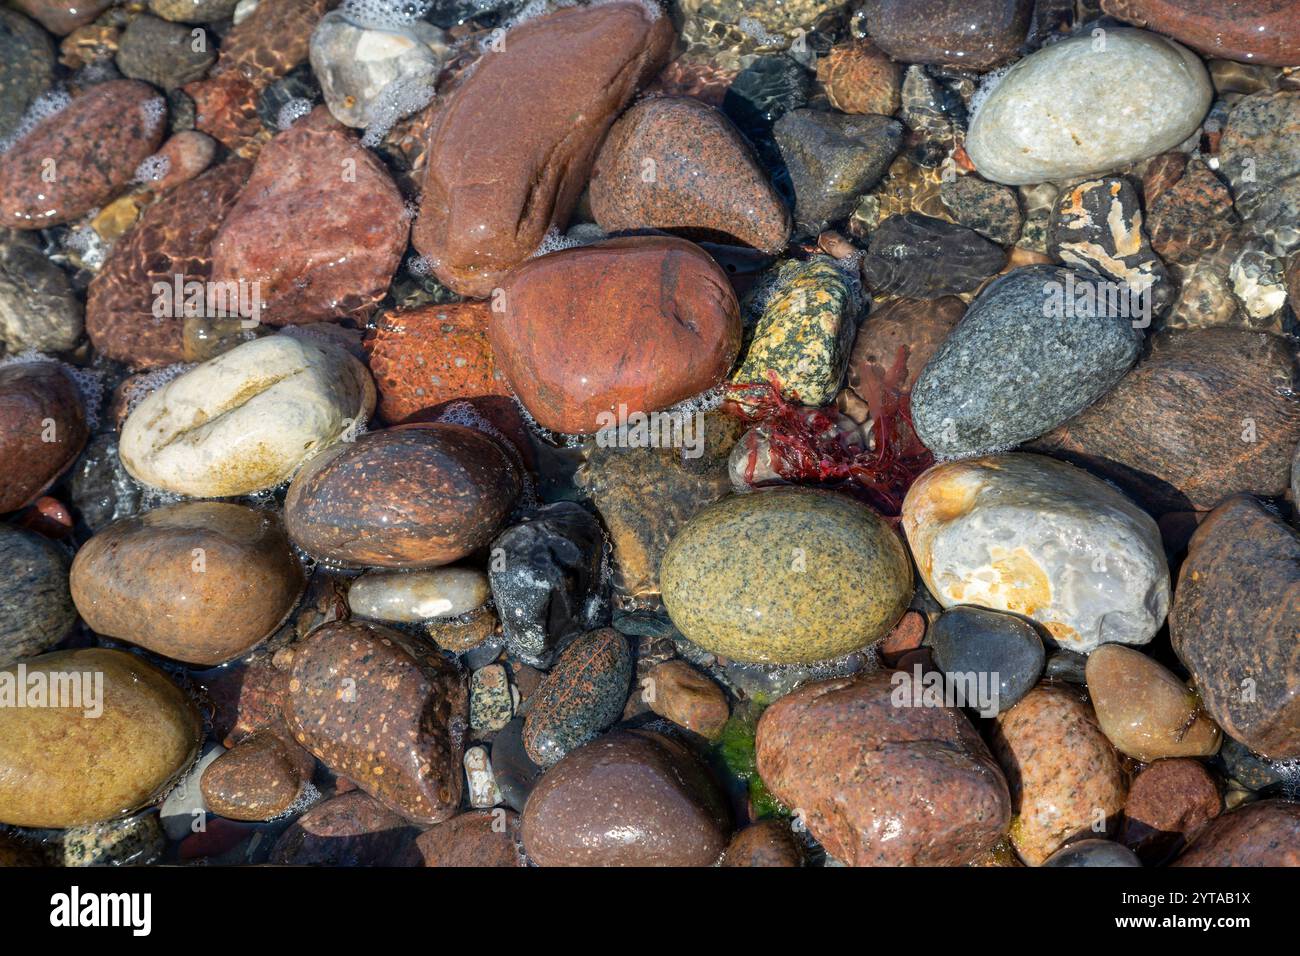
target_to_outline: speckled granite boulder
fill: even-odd
[[[438,651],[391,630],[372,625],[336,622],[323,625],[295,647],[285,717],[296,740],[334,771],[348,777],[390,809],[417,823],[434,824],[451,817],[459,807],[463,784],[461,762],[467,722],[467,693],[464,675]]]
[[[1266,800],[1253,803],[1220,817],[1211,823],[1182,855],[1172,865],[1182,867],[1220,867],[1241,866],[1264,867],[1300,867],[1300,804],[1279,800]]]
[[[1169,571],[1156,522],[1115,489],[1080,469],[1037,455],[1009,454],[943,463],[932,467],[913,484],[904,501],[902,523],[922,578],[935,598],[945,606],[971,604],[1025,615],[1040,623],[1063,648],[1086,653],[1105,642],[1144,644],[1151,640],[1164,621],[1170,602]]]
[[[46,651],[62,639],[76,620],[76,612],[68,588],[69,557],[61,547],[48,539],[34,533],[0,524],[0,666]]]
[[[905,610],[913,591],[910,563],[894,531],[870,509],[850,499],[803,488],[776,488],[753,494],[732,496],[706,508],[690,520],[669,546],[661,567],[663,601],[675,625],[692,641],[717,654],[743,661],[767,663],[808,663],[837,657],[870,644],[884,636]]]
[[[1102,45],[1087,33],[1046,46],[1015,64],[982,103],[971,122],[965,146],[979,173],[988,179],[1014,186],[1102,173],[1175,147],[1196,130],[1211,104],[1214,89],[1198,56],[1171,40],[1143,31],[1122,28],[1106,30]]]
[[[771,254],[782,250],[790,234],[790,214],[748,145],[724,114],[695,98],[660,97],[643,100],[628,110],[612,127],[598,155],[589,187],[592,211],[598,224],[607,232],[644,228],[678,231],[687,236],[722,234]]]
[[[1300,534],[1253,498],[1238,495],[1225,501],[1204,520],[1191,539],[1187,557],[1181,569],[1169,628],[1173,646],[1201,693],[1207,711],[1236,739],[1271,758],[1300,758],[1300,659],[1295,638],[1300,631]]]
[[[903,691],[900,707],[898,674],[879,672],[868,676],[810,683],[783,697],[762,714],[755,739],[758,773],[775,796],[789,806],[801,809],[808,830],[834,858],[854,866],[963,865],[1002,839],[1012,818],[1006,782],[974,727],[956,708],[910,706],[912,695]]]
[[[1094,308],[1080,307],[1076,292],[1092,288],[1089,280],[1080,274],[1049,265],[1034,265],[1015,270],[987,285],[927,365],[912,392],[911,409],[918,437],[937,455],[951,457],[1000,451],[1037,437],[1072,417],[1111,389],[1138,358],[1141,340],[1131,318],[1104,301],[1092,300]]]
[[[1029,865],[1040,865],[1067,841],[1080,836],[1104,836],[1115,826],[1125,801],[1127,783],[1116,752],[1098,726],[1093,711],[1080,691],[1061,684],[1040,684],[1008,712],[998,715],[991,746],[1008,779],[1014,816],[1010,829],[1012,843],[1020,857]]]

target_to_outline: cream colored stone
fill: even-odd
[[[359,361],[338,348],[296,336],[278,335],[252,340],[192,369],[149,395],[131,412],[122,429],[119,448],[123,465],[132,476],[147,485],[194,497],[238,496],[272,488],[288,480],[309,457],[351,434],[367,419],[374,408],[375,390],[369,373]]]
[[[396,572],[367,572],[353,582],[348,593],[348,602],[353,613],[359,616],[387,622],[418,622],[455,617],[481,607],[491,597],[487,574],[480,570],[464,567],[442,567],[424,571]]]
[[[1015,453],[942,463],[925,472],[909,490],[903,506],[902,524],[920,571],[932,594],[946,607],[965,604],[1022,614],[1039,622],[1065,648],[1085,654],[1103,643],[1143,644],[1150,641],[1166,617],[1170,600],[1169,572],[1156,522],[1115,489],[1079,468],[1043,456]]]
[[[978,172],[986,178],[1012,186],[1101,174],[1178,146],[1199,127],[1213,100],[1213,86],[1199,57],[1181,45],[1159,35],[1137,29],[1113,28],[1080,35],[1048,46],[1016,63],[987,95],[972,119],[965,147]]]

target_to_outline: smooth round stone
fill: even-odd
[[[140,163],[155,151],[166,128],[166,101],[149,85],[133,80],[113,80],[91,86],[61,111],[43,120],[0,157],[0,225],[20,229],[39,229],[75,220],[114,197],[131,181]]]
[[[1102,305],[1095,316],[1067,316],[1063,308],[1071,289],[1090,287],[1087,275],[1045,264],[1019,268],[995,280],[983,290],[925,367],[912,392],[911,409],[917,435],[939,457],[960,457],[1003,450],[1038,437],[1080,413],[1119,382],[1139,356],[1142,338],[1133,326],[1137,319]]]
[[[767,819],[758,821],[735,834],[727,848],[725,855],[720,865],[724,867],[799,867],[803,865],[803,853],[787,821]]]
[[[14,5],[38,21],[53,34],[62,36],[95,19],[100,13],[113,4],[114,0],[14,0]]]
[[[675,625],[693,642],[714,653],[741,661],[764,663],[808,663],[842,656],[882,638],[906,610],[914,589],[909,559],[896,534],[874,511],[845,497],[791,486],[726,498],[696,514],[675,537],[660,566],[663,601]]]
[[[415,424],[371,432],[316,456],[294,479],[285,498],[285,519],[292,541],[316,559],[351,567],[426,568],[458,561],[489,542],[520,492],[522,482],[510,457],[495,440],[471,428],[446,424]]]
[[[348,604],[355,615],[382,621],[414,623],[430,620],[456,617],[481,607],[491,596],[487,575],[482,570],[466,567],[447,567],[424,571],[398,572],[368,572],[352,582],[348,592]]]
[[[79,706],[0,706],[0,822],[18,826],[64,828],[105,820],[135,810],[158,799],[197,754],[203,727],[194,704],[166,675],[137,656],[115,650],[92,648],[50,653],[0,670],[0,694],[31,694],[35,677],[54,691],[53,676],[79,674],[77,683],[87,691]],[[28,685],[25,690],[18,683],[17,667],[24,666]]]
[[[233,14],[239,0],[149,0],[149,9],[158,16],[170,21],[186,23],[199,23],[219,21]]]
[[[219,816],[242,821],[262,821],[272,819],[290,810],[303,794],[304,788],[309,784],[314,761],[303,749],[266,731],[248,737],[213,761],[202,774],[200,785],[206,809]]]
[[[125,819],[72,828],[59,835],[55,841],[60,865],[67,867],[116,866],[142,866],[156,863],[165,852],[167,840],[156,814],[148,812]]]
[[[1006,265],[1008,255],[1001,247],[970,228],[913,212],[900,216],[892,216],[880,223],[871,235],[869,247],[861,262],[862,274],[869,287],[877,294],[892,294],[907,298],[929,299],[959,293],[973,292]]]
[[[1124,805],[1127,784],[1118,755],[1097,724],[1093,711],[1080,690],[1064,685],[1043,683],[1029,692],[1017,705],[997,717],[991,744],[1010,786],[1012,809],[1017,818],[1009,833],[1018,856],[1031,866],[1040,865],[1068,840],[1082,833],[1097,832],[1093,827],[1100,822],[1106,831],[1114,825]]]
[[[116,61],[119,70],[127,77],[144,81],[167,90],[201,78],[217,59],[213,44],[204,43],[198,50],[195,38],[187,27],[143,14],[131,21],[121,35]]]
[[[1141,867],[1142,863],[1131,849],[1113,841],[1101,839],[1084,839],[1068,844],[1054,853],[1040,865],[1047,867]]]
[[[241,655],[270,635],[288,617],[304,588],[303,571],[292,551],[278,513],[222,502],[184,502],[168,505],[114,523],[88,540],[73,561],[70,584],[79,613],[94,632],[140,645],[159,654],[192,664],[215,665]]]
[[[15,354],[31,349],[48,354],[72,349],[81,337],[83,329],[83,307],[72,289],[66,272],[47,257],[32,234],[0,228],[0,344]]]
[[[461,814],[424,832],[417,839],[416,844],[426,867],[521,867],[527,864],[519,845],[519,816],[513,812],[480,811]]]
[[[1220,867],[1240,866],[1259,867],[1300,867],[1300,803],[1275,799],[1256,802],[1219,817],[1206,828],[1186,852],[1174,862],[1173,866]]]
[[[1300,21],[1292,0],[1234,0],[1230,4],[1219,0],[1104,0],[1102,7],[1106,13],[1169,36],[1211,57],[1276,66],[1292,66],[1300,62]]]
[[[1131,784],[1124,810],[1124,822],[1119,839],[1147,863],[1159,864],[1193,838],[1212,820],[1221,814],[1224,801],[1215,780],[1202,762],[1192,759],[1172,759],[1158,761],[1138,773]]]
[[[633,672],[633,662],[626,637],[613,629],[605,628],[581,636],[568,645],[546,677],[529,698],[523,733],[525,750],[532,761],[543,768],[553,765],[569,752],[593,739],[618,719],[624,709]]]
[[[311,808],[282,833],[271,851],[270,862],[277,865],[304,866],[418,866],[420,861],[413,844],[420,829],[363,791],[351,790],[335,796]]]
[[[651,710],[681,726],[711,740],[719,739],[729,716],[729,705],[725,693],[715,682],[682,660],[670,660],[655,666],[641,685],[654,689],[650,705]]]
[[[688,236],[708,233],[725,235],[766,252],[777,253],[785,246],[791,227],[789,212],[747,143],[723,113],[697,99],[685,97],[658,97],[643,100],[629,109],[612,127],[598,155],[590,185],[590,204],[597,223],[608,233],[629,229],[650,228],[681,231]]]
[[[928,631],[926,642],[932,649],[938,669],[947,673],[989,675],[996,684],[997,700],[992,703],[997,712],[1005,711],[1014,705],[1036,684],[1045,664],[1045,651],[1037,631],[1025,621],[1013,616],[970,607],[956,607],[943,613]],[[971,701],[966,705],[979,709],[983,702]]]
[[[1161,758],[1209,756],[1219,750],[1221,731],[1202,709],[1196,695],[1170,671],[1141,652],[1115,644],[1106,644],[1096,649],[1089,657],[1086,669],[1087,687],[1101,728],[1118,750],[1145,763]]]
[[[52,541],[34,533],[0,524],[0,665],[43,652],[59,642],[76,621],[76,612],[68,588],[69,558],[65,551]]]
[[[1034,4],[1029,0],[867,0],[858,9],[871,36],[882,49],[897,60],[909,63],[937,64],[983,72],[1013,57],[1019,50],[1029,28]]]
[[[78,386],[66,369],[54,361],[15,362],[0,368],[0,463],[0,513],[15,511],[36,499],[72,464],[85,445],[89,434],[83,400]]]
[[[890,116],[897,112],[900,105],[901,67],[869,41],[853,39],[835,45],[829,53],[817,59],[817,76],[825,90],[831,105],[840,112],[851,114],[874,114]]]
[[[131,412],[121,430],[121,460],[133,477],[147,485],[194,497],[237,496],[271,488],[288,480],[305,460],[359,428],[373,410],[376,392],[365,366],[342,350],[304,338],[276,335],[250,341],[202,364],[154,391]]]
[[[1195,53],[1157,34],[1122,28],[1105,30],[1101,36],[1081,35],[1047,46],[1016,63],[1000,80],[976,111],[964,147],[981,175],[998,183],[1021,185],[1100,174],[1176,147],[1198,128],[1213,99],[1213,88],[1205,68]]]
[[[31,20],[12,9],[0,9],[0,140],[8,137],[18,126],[25,112],[34,100],[49,87],[53,77],[54,49],[49,36]]]
[[[1085,654],[1103,643],[1145,644],[1159,631],[1170,605],[1170,577],[1157,524],[1114,488],[1080,469],[1041,456],[1018,453],[943,463],[928,470],[910,488],[903,505],[902,524],[924,582],[944,607],[967,604],[1024,615],[1040,623],[1063,648]]]
[[[724,799],[707,769],[684,745],[659,734],[642,731],[613,731],[570,753],[543,776],[531,794],[523,814],[522,835],[527,855],[540,866],[713,866],[727,847],[731,819]]]

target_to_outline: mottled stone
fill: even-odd
[[[965,175],[943,182],[940,186],[940,198],[955,222],[975,231],[996,243],[1005,246],[1015,243],[1020,237],[1024,219],[1016,191],[984,180],[975,175]]]
[[[791,228],[790,215],[749,146],[724,114],[697,99],[684,97],[654,97],[635,104],[612,126],[596,160],[589,188],[591,208],[597,223],[607,232],[646,228],[669,230],[694,238],[727,237],[771,254],[785,247]]]
[[[1110,15],[1167,35],[1209,56],[1277,66],[1289,66],[1300,63],[1300,21],[1296,19],[1294,6],[1286,0],[1237,0],[1229,5],[1216,0],[1103,0],[1102,9]]]
[[[775,139],[793,184],[795,199],[795,235],[815,235],[831,223],[848,217],[858,197],[877,184],[903,144],[903,126],[894,120],[878,115],[859,116],[806,109],[797,109],[783,115],[773,126]]]
[[[494,732],[503,729],[510,721],[513,715],[513,702],[511,690],[505,667],[499,664],[490,664],[473,672],[470,681],[470,726],[477,731]]]
[[[502,794],[496,784],[494,771],[486,747],[478,745],[466,749],[463,760],[466,783],[466,796],[470,806],[476,808],[492,808],[503,802]]]
[[[47,33],[29,19],[11,8],[0,9],[0,141],[4,140],[17,130],[26,110],[50,85],[53,79],[54,47]]]
[[[64,828],[104,820],[143,807],[161,797],[197,754],[203,727],[193,703],[166,675],[142,659],[118,650],[92,648],[50,653],[24,661],[28,687],[20,687],[15,664],[0,672],[0,691],[12,701],[14,693],[26,693],[26,707],[0,706],[0,822],[18,826]],[[40,673],[50,694],[57,693],[50,680],[58,674],[77,675],[72,686],[82,686],[81,706],[33,706],[33,678]]]
[[[1143,31],[1122,28],[1105,30],[1103,45],[1086,33],[1047,46],[1014,64],[974,114],[965,147],[978,172],[988,180],[1016,185],[1100,174],[1173,148],[1195,131],[1210,107],[1214,90],[1198,56],[1164,37]],[[1115,115],[1124,115],[1124,123],[1114,122]]]
[[[870,35],[891,57],[910,63],[939,64],[984,72],[1010,59],[1019,51],[1028,31],[1033,4],[1030,0],[867,0],[860,8]]]
[[[71,465],[86,443],[88,436],[85,411],[78,386],[64,367],[52,361],[13,362],[0,368],[0,459],[5,465],[0,471],[0,513],[10,512],[29,504],[39,496]]]
[[[113,524],[89,539],[78,552],[70,576],[72,596],[82,617],[94,632],[134,643],[162,655],[193,664],[215,665],[243,654],[275,631],[290,613],[304,589],[304,576],[277,513],[224,502],[184,502],[164,506]]]
[[[1145,768],[1133,779],[1124,808],[1124,820],[1119,839],[1150,865],[1162,863],[1196,837],[1205,826],[1223,811],[1223,799],[1214,780],[1201,762],[1185,758],[1160,760]]]
[[[1087,686],[1100,727],[1117,750],[1145,763],[1162,758],[1209,756],[1218,750],[1221,737],[1220,730],[1202,709],[1197,695],[1165,667],[1141,652],[1115,644],[1107,644],[1096,649],[1089,657],[1086,669]]]
[[[834,46],[827,55],[817,58],[817,75],[832,106],[843,113],[854,114],[875,114],[889,116],[897,112],[900,105],[901,67],[868,40],[862,39],[851,39]]]
[[[186,23],[199,23],[219,21],[235,13],[238,0],[149,0],[148,6],[153,13],[170,21]]]
[[[1181,867],[1291,867],[1300,866],[1300,804],[1278,800],[1266,800],[1251,804],[1219,817],[1207,826],[1193,843],[1172,865]]]
[[[1042,456],[1016,453],[942,463],[929,469],[910,488],[903,505],[902,524],[921,575],[931,593],[945,608],[964,603],[1025,615],[1036,621],[1064,648],[1086,654],[1103,643],[1143,644],[1149,642],[1163,623],[1170,604],[1169,571],[1156,522],[1114,488],[1082,470]]]
[[[430,259],[437,278],[459,294],[486,297],[507,271],[531,256],[551,229],[564,227],[578,200],[601,141],[611,123],[636,93],[665,64],[675,32],[668,18],[638,3],[621,1],[589,7],[557,9],[513,28],[499,50],[488,50],[442,103],[430,129],[421,211],[412,236],[415,247]]]
[[[996,684],[996,698],[988,701],[970,699],[965,706],[980,709],[984,717],[1008,710],[1036,685],[1045,665],[1045,654],[1042,642],[1036,630],[1021,618],[972,607],[955,607],[941,614],[926,634],[926,643],[933,651],[936,668],[946,673],[961,675],[988,675],[990,685]]]
[[[1142,338],[1122,305],[1095,294],[1096,284],[1085,275],[1048,265],[1034,265],[1013,270],[987,286],[970,306],[963,318],[928,363],[912,392],[912,414],[918,436],[937,456],[950,457],[999,451],[1037,437],[1071,418],[1112,389],[1138,358]]]
[[[91,21],[112,4],[115,0],[51,0],[13,0],[15,6],[39,22],[53,34],[62,36]]]
[[[831,679],[806,685],[780,699],[762,714],[756,736],[757,766],[761,778],[779,800],[802,811],[803,823],[831,856],[850,865],[962,865],[1004,837],[1012,813],[1006,783],[972,724],[955,708],[896,705],[898,681],[886,671],[867,676]]]
[[[571,752],[544,775],[529,798],[523,815],[522,834],[527,855],[540,866],[712,866],[723,855],[731,829],[727,806],[708,770],[684,745],[659,734],[642,731],[613,731]]]
[[[83,331],[82,306],[72,290],[67,273],[46,257],[32,234],[0,228],[0,342],[9,352],[18,353],[31,349],[46,353],[69,350],[75,346]]]
[[[1005,266],[1007,258],[1002,248],[971,229],[915,213],[887,218],[872,234],[868,249],[861,261],[862,274],[872,293],[923,299],[973,291]]]
[[[818,256],[806,261],[786,260],[774,271],[761,297],[761,307],[739,365],[731,377],[732,384],[776,384],[785,399],[810,406],[822,406],[832,401],[843,380],[861,306],[861,294],[841,268],[827,256]]]
[[[555,649],[568,638],[598,625],[604,610],[604,536],[597,520],[585,509],[574,502],[557,502],[541,506],[533,516],[506,529],[492,541],[489,579],[509,652],[524,663],[548,668]]]
[[[117,67],[125,77],[144,81],[167,90],[200,79],[216,61],[216,52],[205,38],[202,44],[198,43],[188,27],[143,14],[133,19],[122,33],[116,58]]]
[[[201,791],[207,808],[210,812],[229,819],[252,821],[270,820],[288,812],[298,801],[309,784],[314,761],[303,749],[269,732],[260,732],[247,738],[217,758],[204,772],[201,779]]]
[[[1089,835],[1104,836],[1116,823],[1125,801],[1127,783],[1117,754],[1097,724],[1092,710],[1080,692],[1065,685],[1041,684],[997,720],[992,739],[992,749],[1008,778],[1014,817],[1009,831],[1017,853],[1028,865],[1039,865],[1071,839]]]
[[[729,717],[729,705],[725,694],[715,682],[684,661],[672,660],[656,665],[642,682],[642,686],[650,691],[649,703],[651,710],[681,726],[711,740],[719,738]]]
[[[947,296],[929,300],[897,299],[872,312],[859,328],[850,356],[847,380],[848,385],[863,401],[867,401],[870,390],[883,381],[902,355],[904,363],[904,377],[900,387],[909,393],[930,359],[965,313],[966,305],[957,297]]]
[[[313,458],[293,479],[285,499],[286,524],[293,542],[316,558],[348,566],[396,568],[425,568],[455,562],[489,542],[521,490],[520,477],[508,454],[496,440],[467,427],[444,424],[414,424],[367,433],[351,443],[340,444]]]
[[[491,812],[474,812],[461,814],[422,833],[415,843],[426,867],[520,867],[525,865],[519,837],[520,818],[516,813],[504,809]]]
[[[1300,173],[1300,147],[1295,134],[1300,126],[1300,91],[1262,91],[1241,99],[1234,105],[1224,128],[1219,151],[1219,167],[1231,186],[1237,210],[1250,222],[1267,211],[1272,200],[1285,193]]]
[[[65,831],[54,840],[52,850],[57,864],[65,867],[144,866],[156,863],[164,854],[167,842],[157,816],[151,813],[143,813],[129,818],[73,828]]]
[[[742,661],[769,663],[806,663],[835,658],[868,645],[882,637],[901,616],[911,598],[913,587],[910,565],[898,536],[874,511],[850,499],[810,489],[790,487],[728,497],[696,514],[676,537],[664,557],[661,569],[663,599],[674,624],[693,642],[714,653]]]
[[[273,325],[298,324],[325,319],[364,321],[384,295],[406,247],[409,222],[402,196],[381,161],[319,107],[306,118],[275,137],[260,154],[243,192],[226,216],[212,243],[211,279],[215,283],[231,282],[260,283],[261,320]]]
[[[279,865],[302,866],[418,866],[420,858],[413,845],[419,830],[365,792],[355,789],[336,796],[310,809],[281,834],[271,851],[270,862]]]
[[[490,312],[486,303],[471,302],[458,304],[434,305],[386,313],[377,319],[376,327],[366,341],[369,364],[379,392],[378,415],[389,424],[401,424],[446,401],[483,396],[505,396],[510,393],[502,374],[496,367],[488,337]]]
[[[384,572],[370,571],[353,581],[348,591],[348,603],[353,613],[359,616],[387,622],[418,623],[432,619],[459,617],[482,607],[491,596],[487,576],[480,569],[468,567],[448,567],[422,571]]]
[[[1201,693],[1206,708],[1227,733],[1259,753],[1275,758],[1300,757],[1300,656],[1295,639],[1300,625],[1300,534],[1253,498],[1238,495],[1225,501],[1204,520],[1192,538],[1180,575],[1169,627],[1174,648]]]
[[[1209,509],[1227,495],[1242,492],[1270,496],[1282,494],[1288,483],[1290,457],[1300,437],[1300,408],[1291,396],[1299,383],[1296,362],[1287,344],[1278,336],[1228,329],[1169,332],[1154,339],[1148,356],[1099,401],[1034,444],[1033,448],[1079,463],[1119,485],[1155,512]]]
[[[623,710],[632,676],[632,660],[626,637],[606,627],[577,638],[564,649],[550,672],[529,699],[523,734],[524,747],[532,761],[543,768],[551,767],[569,752],[593,739],[618,719]]]
[[[490,333],[494,355],[516,395],[541,426],[563,433],[589,433],[623,420],[632,413],[658,411],[707,390],[720,381],[732,365],[740,345],[738,303],[724,272],[702,249],[684,240],[664,237],[636,237],[610,240],[533,259],[511,272],[502,285],[502,309],[492,314]]]
[[[486,645],[493,646],[492,639],[498,635],[499,623],[496,613],[489,609],[485,608],[468,615],[468,619],[435,620],[427,623],[425,629],[429,636],[438,646],[454,653],[461,654]]]
[[[1240,220],[1233,206],[1232,197],[1227,187],[1201,158],[1186,160],[1186,169],[1178,179],[1153,196],[1151,186],[1144,186],[1147,211],[1147,227],[1153,249],[1166,262],[1189,266],[1208,252],[1224,246]]]
[[[759,821],[736,833],[729,844],[720,865],[724,867],[799,867],[803,865],[803,852],[786,821],[773,819]]]
[[[1050,225],[1048,253],[1068,267],[1085,273],[1090,272],[1127,285],[1130,289],[1147,297],[1147,308],[1162,313],[1172,296],[1169,277],[1162,261],[1153,251],[1144,231],[1142,210],[1137,192],[1129,181],[1122,177],[1107,177],[1081,183],[1060,192]]]
[[[0,157],[0,226],[22,229],[39,229],[75,220],[118,194],[131,180],[139,164],[156,149],[166,128],[166,101],[149,85],[131,80],[113,80],[91,86],[59,112],[43,120]]]
[[[347,776],[380,802],[414,822],[433,824],[451,817],[459,806],[462,789],[461,759],[467,720],[467,693],[464,678],[456,666],[437,652],[394,631],[371,625],[337,622],[324,625],[296,646],[285,714],[294,738],[334,772]]]
[[[1142,863],[1131,849],[1119,843],[1103,839],[1082,839],[1067,844],[1043,861],[1041,865],[1047,867],[1140,867]]]
[[[144,398],[130,413],[121,429],[120,458],[132,476],[146,485],[200,498],[246,494],[280,485],[294,475],[302,464],[323,449],[336,451],[365,422],[374,406],[374,386],[364,366],[343,350],[321,340],[279,335],[251,340],[176,377]]]
[[[76,621],[76,612],[68,587],[69,558],[67,552],[53,541],[35,533],[0,524],[0,665],[42,653],[60,642]]]

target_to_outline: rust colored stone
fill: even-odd
[[[82,399],[77,386],[61,366],[52,362],[36,361],[15,363],[0,368],[0,463],[0,513],[14,511],[33,502],[71,465],[87,442],[89,436]]]
[[[725,274],[702,249],[684,240],[664,237],[640,237],[609,240],[531,260],[510,274],[503,285],[503,310],[492,314],[491,339],[496,360],[519,398],[541,426],[565,433],[589,433],[616,422],[622,405],[625,414],[663,409],[715,386],[729,372],[740,347],[739,304]]]
[[[210,244],[246,182],[251,166],[246,161],[235,159],[181,185],[146,210],[138,223],[111,251],[102,269],[91,282],[87,294],[86,329],[93,345],[103,355],[138,368],[198,360],[201,356],[187,353],[184,330],[186,319],[171,315],[155,316],[155,282],[174,288],[175,276],[182,275],[182,291],[186,282],[206,282],[211,276]],[[184,300],[174,304],[179,311],[184,305]]]
[[[292,541],[316,558],[349,566],[401,568],[429,567],[454,562],[488,543],[521,489],[519,473],[500,444],[484,434],[466,427],[446,424],[413,424],[367,433],[352,443],[341,443],[310,460],[295,477],[285,498],[285,519]]]
[[[897,664],[902,657],[909,652],[921,648],[926,632],[926,619],[920,612],[908,610],[890,632],[882,640],[876,649],[883,663],[891,666]]]
[[[403,198],[379,158],[358,143],[355,135],[333,119],[324,107],[318,107],[310,116],[274,138],[261,153],[243,192],[224,220],[212,243],[212,282],[259,282],[263,321],[272,325],[301,324],[323,319],[364,321],[384,295],[407,244],[408,225]]]
[[[474,812],[461,814],[422,833],[415,843],[426,867],[520,867],[525,865],[519,835],[520,817],[512,811],[500,808],[489,812]]]
[[[1143,204],[1149,215],[1153,203],[1169,188],[1182,179],[1188,165],[1189,158],[1186,154],[1178,152],[1169,152],[1157,155],[1148,162],[1142,178],[1142,194]]]
[[[383,804],[416,823],[435,824],[452,816],[459,806],[463,785],[462,757],[465,732],[468,727],[468,694],[464,675],[440,652],[387,628],[355,622],[337,622],[320,626],[295,650],[285,715],[295,739],[333,771],[348,777]]]
[[[1148,212],[1147,227],[1152,247],[1166,262],[1190,265],[1206,254],[1224,246],[1232,236],[1240,220],[1233,207],[1233,200],[1228,188],[1202,160],[1195,159],[1188,162],[1184,175],[1166,189],[1146,199]]]
[[[526,754],[539,766],[548,768],[570,751],[594,738],[618,719],[626,699],[633,672],[633,664],[626,637],[611,628],[603,628],[578,637],[569,644],[530,698],[522,736]]]
[[[1237,866],[1293,867],[1300,866],[1300,804],[1278,800],[1265,800],[1248,805],[1218,818],[1207,827],[1184,854],[1172,864],[1181,867],[1214,867]]]
[[[899,299],[891,302],[869,316],[859,329],[851,353],[848,370],[848,385],[865,401],[868,395],[867,382],[874,376],[876,381],[883,382],[904,348],[906,375],[901,387],[909,391],[931,357],[963,315],[967,306],[955,295],[928,300]]]
[[[867,0],[858,8],[872,38],[890,56],[907,63],[940,64],[983,72],[1007,61],[1019,52],[1029,26],[1034,5],[1032,0]]]
[[[193,664],[214,665],[241,655],[274,632],[291,612],[304,588],[303,572],[293,554],[278,514],[225,502],[191,501],[167,505],[114,523],[87,541],[75,556],[70,577],[71,594],[84,620],[94,632],[134,643],[165,656]]]
[[[29,231],[72,221],[113,198],[129,183],[140,163],[155,151],[166,128],[166,104],[161,94],[147,84],[132,80],[115,80],[92,86],[60,112],[42,121],[0,158],[0,225]]]
[[[759,821],[736,833],[731,840],[721,864],[724,867],[799,867],[803,865],[803,853],[786,821],[769,819]]]
[[[280,836],[271,852],[270,862],[280,865],[316,866],[419,866],[420,858],[414,843],[419,830],[366,793],[354,790],[337,795],[315,806],[298,819]]]
[[[672,660],[658,665],[648,674],[654,690],[651,709],[656,713],[713,741],[720,736],[730,714],[727,696],[716,683],[684,661]]]
[[[59,36],[67,35],[77,28],[91,22],[101,13],[115,2],[115,0],[78,0],[74,3],[67,0],[14,0],[13,5],[39,22],[52,33]]]
[[[500,52],[487,52],[444,100],[430,132],[421,209],[413,234],[414,247],[431,259],[437,277],[459,294],[485,298],[509,270],[535,252],[549,230],[566,228],[606,130],[630,100],[665,64],[675,35],[668,16],[650,17],[644,4],[619,1],[594,6],[562,8],[512,28]]]
[[[606,232],[650,228],[677,231],[688,237],[740,242],[769,253],[781,252],[790,236],[790,212],[772,186],[752,150],[725,114],[698,100],[686,97],[655,97],[636,104],[613,125],[597,158],[590,183],[590,203],[596,221]]]
[[[1193,759],[1177,758],[1157,761],[1139,773],[1132,782],[1124,809],[1124,821],[1118,839],[1132,849],[1149,865],[1159,864],[1178,851],[1223,810],[1223,800],[1217,785],[1202,763]]]
[[[269,732],[262,732],[249,737],[216,759],[202,774],[200,785],[207,810],[220,816],[241,821],[260,821],[269,820],[289,810],[299,798],[315,766],[314,759],[302,748]]]
[[[899,110],[902,78],[902,68],[881,51],[874,43],[864,39],[852,39],[834,46],[827,55],[817,60],[817,75],[832,106],[841,112],[853,114],[876,114],[891,116]]]
[[[366,341],[370,366],[379,394],[378,411],[383,421],[398,425],[443,402],[482,396],[509,396],[509,390],[495,366],[488,336],[489,310],[486,303],[470,302],[460,304],[436,305],[388,313],[378,319],[376,328]]]
[[[1300,23],[1293,0],[1162,0],[1103,0],[1102,7],[1106,13],[1131,23],[1171,37],[1211,57],[1277,66],[1290,66],[1300,63]]]
[[[762,714],[755,739],[758,773],[775,796],[788,806],[801,808],[809,831],[834,858],[850,865],[959,865],[970,861],[1005,835],[1012,813],[1006,782],[972,724],[955,708],[895,705],[893,675],[883,671],[852,678],[840,678],[807,684],[777,701]]]

